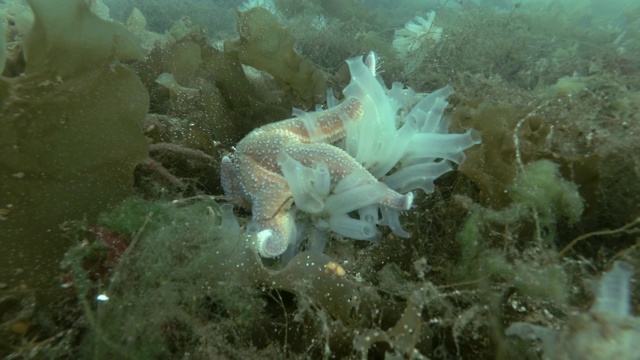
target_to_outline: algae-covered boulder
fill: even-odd
[[[0,77],[0,228],[0,282],[12,285],[23,283],[46,290],[59,288],[52,280],[59,274],[58,265],[68,244],[61,238],[60,224],[68,220],[91,218],[131,193],[134,167],[148,155],[148,141],[142,134],[142,124],[148,108],[148,94],[137,75],[118,61],[141,58],[142,52],[135,39],[121,24],[100,19],[92,13],[85,0],[28,0],[34,15],[33,25],[23,44],[26,67],[23,74],[12,78]]]

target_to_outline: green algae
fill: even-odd
[[[6,25],[4,22],[0,22],[0,34],[3,34],[3,36],[0,36],[0,73],[1,75],[4,70],[6,59],[6,38],[4,35],[6,31]]]
[[[96,65],[115,60],[141,59],[143,54],[138,41],[125,27],[120,24],[100,19],[90,11],[86,2],[72,1],[63,1],[54,3],[46,0],[30,0],[29,2],[35,17],[34,23],[25,43],[24,50],[27,63],[26,75],[48,72],[48,76],[66,78],[93,69]]]
[[[531,296],[546,297],[562,302],[567,298],[567,280],[561,266],[557,264],[555,248],[559,226],[569,226],[579,221],[584,209],[584,203],[575,184],[564,180],[561,176],[557,165],[546,159],[526,164],[506,191],[513,202],[502,210],[495,210],[475,205],[459,232],[458,237],[462,255],[458,266],[453,272],[459,280],[470,280],[479,276],[510,283],[523,293]],[[526,253],[511,260],[518,248],[535,248],[538,256],[530,258]],[[492,234],[498,234],[506,231],[506,239],[492,239]]]
[[[509,195],[515,204],[521,204],[535,212],[540,229],[539,231],[547,233],[548,243],[554,240],[553,235],[558,222],[564,219],[569,226],[578,222],[584,210],[584,202],[578,191],[578,186],[574,183],[564,180],[560,174],[558,165],[548,160],[540,160],[526,165],[514,182],[507,190]]]
[[[239,59],[242,63],[271,74],[278,82],[283,89],[294,92],[307,106],[322,102],[326,95],[326,79],[322,72],[318,69],[308,60],[297,54],[294,48],[295,38],[289,30],[282,27],[278,21],[277,17],[264,8],[257,7],[238,14],[238,31],[240,40],[225,44],[225,48],[237,52]]]
[[[83,265],[94,252],[90,243],[75,247],[65,256],[64,267],[74,276],[73,284],[91,327],[83,342],[83,353],[99,359],[120,356],[127,358],[163,358],[192,349],[202,355],[219,352],[228,353],[234,351],[235,341],[225,338],[225,329],[253,344],[263,347],[281,332],[272,333],[271,310],[267,308],[265,298],[270,290],[293,293],[312,302],[312,311],[324,311],[344,325],[371,324],[371,311],[381,299],[371,288],[327,271],[326,266],[331,259],[322,253],[300,253],[287,266],[277,271],[267,268],[249,246],[249,242],[238,233],[228,232],[222,223],[218,205],[211,199],[204,197],[180,202],[150,202],[132,199],[99,219],[102,227],[119,231],[133,240],[129,248],[111,270],[113,274],[106,283],[94,282]],[[94,305],[91,299],[100,293],[109,296],[108,302]],[[217,322],[217,327],[210,327],[202,318]]]
[[[269,94],[257,90],[250,82],[245,74],[237,52],[229,50],[222,51],[208,43],[206,33],[202,27],[183,19],[175,23],[164,37],[165,41],[158,43],[150,52],[144,62],[136,63],[134,67],[149,90],[151,97],[150,113],[165,114],[183,121],[174,123],[175,131],[186,134],[181,138],[191,138],[190,145],[178,139],[171,142],[202,150],[210,148],[211,138],[230,147],[255,127],[271,121],[282,119],[290,114],[290,109],[283,108],[281,104],[268,104],[264,100]],[[209,137],[208,142],[202,133]]]
[[[148,107],[148,93],[137,76],[119,60],[139,59],[142,54],[134,37],[121,25],[100,19],[90,12],[85,2],[80,0],[56,2],[32,0],[30,4],[35,16],[33,27],[24,43],[25,72],[20,76],[0,79],[0,126],[3,130],[0,134],[0,190],[3,208],[7,211],[3,225],[2,243],[6,250],[0,256],[0,277],[14,284],[25,283],[29,286],[50,288],[58,266],[58,261],[68,244],[58,238],[59,224],[71,219],[91,218],[131,194],[134,166],[147,157],[148,141],[142,134],[141,126]]]

